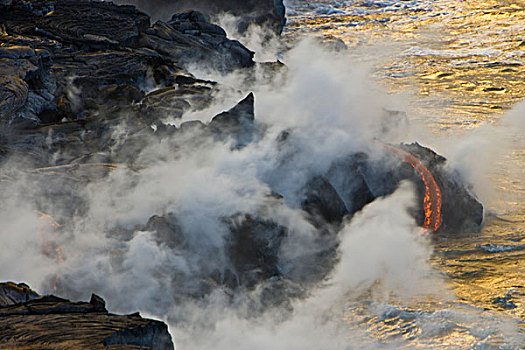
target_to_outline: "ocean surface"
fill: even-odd
[[[434,1],[426,0],[406,1],[372,0],[368,1],[289,1],[288,22],[284,36],[294,38],[310,34],[335,37],[344,41],[353,60],[370,63],[370,77],[392,94],[405,99],[404,110],[418,130],[405,141],[415,140],[440,152],[460,167],[463,161],[474,165],[470,173],[476,193],[486,206],[485,226],[480,233],[458,232],[453,235],[432,237],[432,264],[442,273],[454,296],[447,300],[415,300],[414,305],[380,304],[365,298],[348,308],[348,323],[359,324],[386,346],[394,344],[398,347],[472,349],[525,348],[525,342],[517,340],[525,331],[525,132],[517,126],[506,123],[508,114],[523,124],[525,109],[522,102],[525,96],[525,1]],[[517,338],[498,329],[495,323],[509,320],[518,324]],[[468,148],[468,155],[460,155],[462,146]],[[464,316],[472,312],[475,316]]]

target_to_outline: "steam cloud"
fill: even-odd
[[[490,179],[494,176],[509,179],[509,183],[525,183],[525,175],[522,167],[523,161],[523,154],[520,150],[525,149],[525,142],[523,136],[525,125],[523,115],[525,115],[525,102],[517,104],[497,121],[493,124],[486,123],[461,135],[454,133],[437,138],[434,141],[437,150],[448,156],[450,166],[461,172],[462,176],[472,184],[474,191],[486,206],[497,214],[508,209],[509,203],[523,201],[523,196],[516,198],[508,197],[514,195],[495,187],[495,183]],[[509,191],[515,194],[521,190]],[[457,142],[450,142],[453,138]]]
[[[63,208],[55,205],[47,187],[60,185],[26,176],[24,171],[12,170],[2,193],[3,205],[0,210],[2,248],[0,279],[24,281],[44,292],[52,292],[52,279],[58,274],[67,297],[87,299],[92,291],[104,297],[113,312],[133,312],[137,310],[167,321],[179,349],[329,349],[376,348],[384,345],[367,336],[366,324],[343,320],[355,304],[368,299],[367,312],[380,318],[396,309],[396,303],[424,297],[450,301],[441,276],[428,262],[432,249],[426,238],[417,235],[417,228],[407,209],[414,204],[414,192],[409,184],[404,184],[390,197],[375,201],[340,229],[339,263],[322,285],[311,286],[304,298],[292,298],[288,308],[273,308],[259,313],[262,287],[233,298],[217,287],[204,299],[178,299],[177,295],[197,293],[203,286],[200,276],[227,269],[229,263],[224,254],[224,238],[228,229],[222,219],[240,212],[273,220],[289,229],[289,236],[280,253],[286,266],[296,269],[302,253],[320,250],[314,243],[315,229],[299,208],[297,193],[309,178],[327,171],[334,160],[356,151],[365,151],[378,158],[369,141],[379,135],[384,142],[393,141],[402,133],[391,125],[387,134],[382,131],[382,108],[390,105],[393,99],[369,83],[367,68],[351,63],[344,55],[324,51],[309,41],[304,41],[288,52],[284,60],[287,67],[271,79],[263,79],[263,71],[249,88],[256,96],[256,121],[266,131],[259,139],[241,149],[233,148],[231,142],[207,141],[195,142],[196,136],[190,132],[175,140],[152,141],[137,158],[138,169],[123,167],[75,192],[84,204],[82,211],[69,214],[58,234],[49,220],[42,219],[39,212],[44,208],[53,214],[64,214]],[[247,80],[242,73],[220,76],[194,70],[198,77],[212,77],[224,87],[216,97],[216,103],[205,110],[186,114],[183,119],[208,121],[215,113],[228,109],[248,91],[237,91]],[[155,240],[149,232],[136,228],[153,215],[167,215],[176,215],[182,229],[187,249],[183,250]],[[465,319],[481,319],[475,311],[464,310],[464,314],[452,313],[443,320],[440,312],[412,316],[429,338],[447,322],[459,325]],[[484,322],[494,323],[494,329],[502,329],[511,342],[517,342],[515,324],[487,317]],[[281,150],[275,141],[283,130],[294,130],[289,149]],[[61,247],[65,261],[59,264],[52,252],[55,240]],[[120,239],[117,227],[133,232],[128,239]],[[287,198],[284,203],[272,198],[273,191]],[[51,243],[51,251],[41,248]]]

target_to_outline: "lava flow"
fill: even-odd
[[[43,227],[51,228],[54,234],[54,242],[49,242],[43,234],[44,240],[44,248],[50,248],[56,254],[57,264],[60,264],[64,262],[64,256],[63,258],[62,247],[58,243],[57,230],[61,225],[56,221],[54,219],[51,215],[41,212],[40,215],[40,219],[46,222],[46,223]],[[57,284],[59,277],[59,273],[57,269],[53,284],[53,289],[56,293],[57,289]],[[51,247],[48,246],[51,245]]]
[[[423,226],[424,228],[429,229],[435,232],[439,229],[442,223],[441,207],[442,203],[441,196],[441,191],[431,172],[428,169],[420,160],[410,153],[390,145],[382,144],[387,149],[402,161],[410,164],[420,175],[425,187],[425,191],[423,207],[425,215]]]

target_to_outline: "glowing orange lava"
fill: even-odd
[[[410,153],[398,148],[384,144],[382,145],[402,161],[410,164],[420,175],[425,187],[424,201],[423,206],[425,217],[423,225],[424,228],[429,229],[436,232],[440,227],[442,223],[441,206],[442,206],[441,191],[430,171],[424,165],[420,160]]]
[[[56,241],[51,244],[56,245],[54,250],[56,254],[57,264],[60,264],[64,262],[64,260],[61,246],[57,244],[58,240],[57,233],[56,229],[61,226],[51,215],[41,212],[40,215],[40,219],[46,222],[47,227],[52,229],[54,234],[54,241]],[[57,282],[59,278],[59,271],[55,275],[53,286],[53,289],[56,293],[57,289]],[[44,239],[45,246],[50,243],[44,238]]]

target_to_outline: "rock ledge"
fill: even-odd
[[[103,299],[93,293],[90,302],[74,302],[52,295],[40,296],[25,284],[8,283],[0,283],[0,348],[5,349],[139,349],[170,350],[174,348],[166,323],[143,318],[137,313],[129,315],[116,315],[108,312]]]

